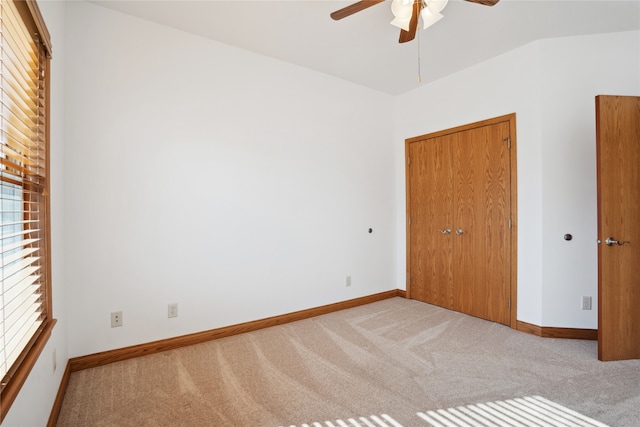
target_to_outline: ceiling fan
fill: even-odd
[[[391,8],[395,18],[391,23],[401,28],[399,43],[403,43],[414,40],[418,26],[419,18],[421,15],[423,23],[423,28],[426,28],[442,18],[441,12],[449,0],[393,0]],[[361,11],[386,0],[362,0],[357,2],[336,11],[330,14],[331,18],[335,20],[339,20]],[[499,0],[464,0],[469,2],[489,6],[493,6],[499,2]]]

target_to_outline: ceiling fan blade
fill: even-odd
[[[421,8],[422,8],[422,0],[415,0],[413,4],[412,14],[409,26],[409,31],[401,30],[399,39],[399,43],[404,43],[413,40],[415,37],[418,25],[418,20]]]
[[[384,1],[385,0],[362,0],[338,10],[330,14],[331,18],[335,20],[339,20],[370,7],[375,5]]]
[[[466,0],[466,1],[483,5],[488,6],[493,6],[499,2],[499,0]]]

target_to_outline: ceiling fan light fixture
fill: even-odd
[[[399,43],[404,43],[414,40],[421,16],[424,30],[440,20],[443,16],[440,12],[445,8],[449,0],[392,0],[391,8],[394,18],[391,22],[391,24],[402,29],[399,39]],[[331,13],[330,17],[335,20],[339,20],[354,14],[375,5],[388,2],[384,0],[360,0],[355,3],[349,5]],[[490,6],[497,4],[501,0],[466,0],[467,2]]]
[[[391,24],[408,32],[412,14],[413,0],[393,0],[391,7],[392,12],[395,18],[391,22]]]
[[[428,8],[423,8],[422,12],[421,10],[421,15],[422,19],[423,29],[426,29],[437,22],[444,17],[439,12],[435,13],[431,12]]]
[[[409,19],[399,18],[393,18],[395,19],[391,21],[391,24],[406,31],[409,31],[410,23],[410,17]]]

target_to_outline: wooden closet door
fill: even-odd
[[[407,257],[408,297],[515,327],[516,323],[516,225],[510,223],[516,216],[516,188],[515,113],[406,140],[407,168]],[[441,233],[448,228],[451,233]]]
[[[455,310],[503,324],[510,324],[510,279],[511,233],[509,221],[510,217],[510,177],[509,122],[502,122],[456,133],[456,139],[452,140],[454,180],[454,267]]]
[[[451,149],[449,137],[438,137],[412,143],[408,151],[410,162],[408,170],[408,208],[411,213],[408,250],[411,258],[409,267],[410,287],[410,298],[451,309],[454,305],[453,298],[452,260],[453,234],[450,230],[452,226],[452,205],[453,181]]]

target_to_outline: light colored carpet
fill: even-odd
[[[72,373],[57,426],[285,426],[386,414],[401,426],[429,426],[417,413],[487,402],[502,401],[525,396],[539,396],[613,427],[640,426],[640,361],[604,362],[597,361],[597,342],[542,338],[515,331],[507,327],[412,300],[395,298],[367,305],[272,328]]]

